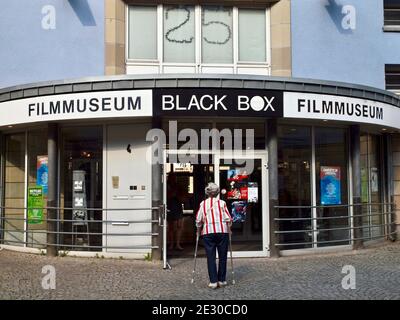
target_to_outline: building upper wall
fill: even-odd
[[[3,3],[0,13],[0,87],[40,81],[102,75],[104,74],[104,0],[14,0]]]
[[[400,64],[400,33],[383,31],[384,18],[383,7],[383,0],[292,0],[291,20],[292,24],[292,75],[296,77],[313,78],[369,85],[380,88],[385,88],[385,64]],[[342,8],[349,5],[354,7],[355,18],[350,21],[346,17],[347,8]],[[346,26],[342,27],[343,22]]]

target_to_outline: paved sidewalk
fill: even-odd
[[[193,259],[176,259],[172,261],[173,270],[162,270],[160,262],[111,259],[62,257],[52,258],[36,255],[12,252],[4,250],[0,251],[0,299],[400,299],[400,242],[398,243],[388,243],[373,248],[336,254],[316,255],[275,259],[258,258],[246,259],[235,259],[236,284],[213,291],[205,287],[207,282],[206,258],[199,258],[196,277],[194,285],[190,283]],[[53,265],[56,271],[56,290],[44,290],[41,285],[43,275],[41,272],[44,265]],[[343,290],[341,283],[344,276],[341,272],[344,265],[353,265],[356,271],[356,289]]]

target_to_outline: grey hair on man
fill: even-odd
[[[219,186],[216,184],[212,182],[210,182],[205,189],[205,192],[206,196],[211,197],[217,197],[220,191]]]

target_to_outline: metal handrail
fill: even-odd
[[[380,216],[388,214],[393,214],[393,212],[382,212],[384,213],[370,214],[364,214],[348,216],[339,216],[325,217],[321,217],[311,218],[313,217],[307,218],[275,218],[276,221],[295,221],[314,220],[320,220],[339,219],[348,219],[356,217],[378,216]]]
[[[104,236],[117,237],[134,237],[139,236],[152,237],[159,236],[158,232],[151,231],[147,232],[123,232],[119,233],[113,232],[109,233],[106,229],[102,229],[91,232],[89,226],[96,224],[107,225],[116,223],[131,224],[157,224],[161,226],[161,222],[164,217],[164,204],[158,207],[140,208],[84,208],[81,210],[92,211],[152,211],[157,210],[159,214],[158,218],[147,219],[127,220],[122,219],[116,220],[101,220],[87,219],[83,220],[75,219],[49,218],[47,215],[41,219],[34,220],[28,217],[0,216],[0,234],[4,234],[0,241],[1,244],[10,244],[30,246],[37,248],[55,247],[59,249],[66,248],[87,249],[85,250],[95,249],[159,249],[159,245],[107,245],[107,241],[100,242],[102,245],[94,245],[91,236],[95,236],[102,240]],[[25,222],[34,221],[39,221],[42,223],[53,223],[57,225],[64,223],[71,223],[71,231],[67,230],[48,230],[46,224],[38,225],[39,228],[35,229],[36,225],[32,229],[28,228],[20,229],[11,221],[21,221]],[[0,206],[0,209],[7,210],[27,210],[38,209],[43,210],[45,215],[45,210],[55,210],[59,211],[64,210],[77,210],[77,208],[55,207],[14,207]],[[48,235],[53,234],[58,235],[56,243],[48,243],[47,238],[43,239],[34,238],[35,235]],[[74,237],[86,236],[85,242],[88,243],[83,245],[74,243]],[[67,242],[59,241],[63,235],[72,236]],[[24,235],[23,239],[18,239],[18,234]],[[86,228],[86,232],[78,229],[80,227]]]
[[[287,206],[281,205],[275,206],[275,208],[291,208],[295,209],[302,208],[346,208],[356,206],[365,206],[384,205],[392,205],[395,203],[386,203],[382,202],[384,203],[359,203],[353,204],[333,205],[324,205],[306,206],[302,205],[298,206]]]
[[[137,210],[144,211],[159,210],[160,208],[159,207],[141,208],[86,208],[80,209],[82,208],[62,207],[54,207],[50,206],[36,207],[14,207],[0,206],[0,209],[13,210],[19,210],[38,209],[42,209],[49,210],[47,209],[56,210],[76,210],[97,211],[139,211]]]
[[[277,214],[274,220],[277,225],[274,233],[276,237],[286,234],[299,234],[304,233],[310,235],[311,233],[311,241],[301,242],[290,242],[280,243],[279,238],[277,238],[274,244],[276,247],[289,246],[312,245],[317,245],[344,242],[350,243],[359,240],[367,240],[388,238],[398,232],[389,227],[395,226],[395,222],[392,218],[396,211],[394,202],[384,203],[363,203],[339,205],[294,206],[274,206],[274,209],[277,210]],[[286,217],[284,218],[279,217],[279,209],[317,209],[317,211],[323,209],[338,208],[365,207],[372,207],[374,206],[380,207],[381,212],[375,213],[355,214],[344,216],[313,217],[295,218]],[[324,221],[328,220],[333,221],[339,219],[346,219],[348,220],[361,217],[361,218],[379,216],[383,218],[383,222],[378,224],[358,225],[355,226],[348,222],[347,226],[342,226],[330,228],[320,228],[313,226],[312,221]],[[349,232],[353,230],[363,230],[368,228],[370,231],[368,235],[360,237],[350,233],[350,238],[340,239],[315,241],[315,233],[325,232],[340,231],[348,230]],[[309,221],[311,229],[278,230],[279,227],[278,223],[285,221],[293,222],[300,221]],[[382,234],[378,236],[373,236],[371,231],[378,228],[382,229]]]
[[[386,224],[376,224],[367,226],[347,227],[332,228],[318,229],[313,229],[295,230],[275,231],[273,232],[276,234],[296,233],[305,232],[322,232],[326,231],[343,230],[353,230],[357,229],[374,228],[385,226],[389,226],[393,224],[394,223],[388,223]]]
[[[86,222],[95,223],[122,223],[120,222],[127,223],[156,223],[160,221],[158,220],[84,220],[64,219],[56,219],[44,218],[40,220],[43,221],[50,222],[48,221],[57,222],[77,222],[82,223]],[[26,221],[31,220],[26,218],[10,217],[0,217],[0,220],[9,220],[22,221]]]
[[[278,243],[274,245],[276,246],[286,246],[305,245],[309,245],[329,243],[346,242],[350,243],[351,241],[360,240],[367,240],[380,239],[384,236],[376,236],[372,237],[366,237],[350,238],[344,239],[330,240],[318,241],[308,242],[288,243]],[[386,236],[389,236],[398,233],[398,231],[397,231],[386,234]]]

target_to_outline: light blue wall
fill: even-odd
[[[0,13],[0,87],[39,81],[51,80],[100,75],[104,75],[104,0],[13,0],[11,1],[2,1]],[[53,5],[56,10],[56,28],[52,30],[43,30],[42,25],[42,7],[46,5]]]
[[[393,33],[383,32],[383,0],[292,0],[291,14],[292,22],[292,75],[295,77],[314,78],[328,80],[341,81],[359,84],[369,85],[380,88],[385,88],[385,64],[400,64],[400,33]],[[341,26],[341,21],[344,16],[341,12],[343,5],[353,5],[356,9],[356,30],[344,30]]]

